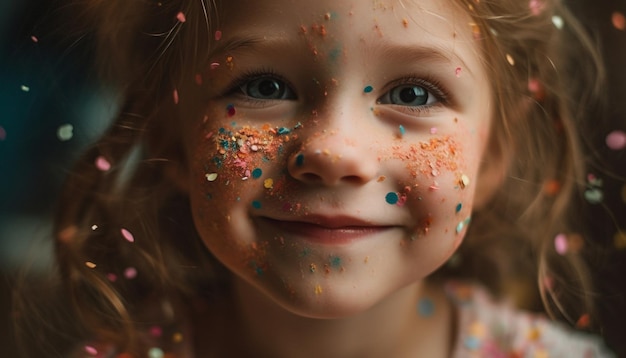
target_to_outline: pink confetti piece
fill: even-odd
[[[212,70],[217,69],[220,65],[220,63],[216,62],[214,62],[210,64],[210,69]]]
[[[92,346],[86,345],[84,348],[85,352],[90,355],[94,356],[98,354],[98,353],[97,349]]]
[[[433,134],[437,134],[438,130],[438,128],[437,127],[433,127],[430,129],[430,133]]]
[[[33,43],[38,43],[39,41],[39,40],[36,36],[32,35],[30,38]]]
[[[606,137],[606,143],[609,148],[613,150],[620,150],[626,148],[626,133],[620,130],[616,130],[612,132]]]
[[[132,243],[135,241],[134,238],[134,237],[127,229],[123,228],[120,231],[123,237],[128,241]]]
[[[555,238],[554,243],[556,252],[561,255],[565,255],[567,252],[568,247],[567,236],[564,234],[558,234]]]
[[[151,326],[149,330],[151,336],[158,338],[162,336],[163,330],[160,326]]]
[[[107,279],[111,282],[116,282],[117,280],[117,275],[116,275],[113,273],[109,273],[107,274],[106,275]]]
[[[539,0],[530,0],[529,4],[529,8],[532,14],[536,16],[540,14],[543,11],[544,5],[543,1]]]
[[[98,156],[96,159],[95,164],[97,168],[101,171],[106,171],[110,170],[111,166],[111,165],[107,159],[102,156]]]
[[[136,278],[137,274],[137,270],[133,267],[129,267],[125,269],[124,273],[124,277],[128,279],[132,279]]]
[[[214,37],[216,41],[217,41],[221,40],[222,36],[222,31],[218,30],[214,32],[216,33],[215,34]]]
[[[184,13],[183,12],[179,12],[176,17],[179,22],[184,23],[186,22],[186,17]]]
[[[457,78],[461,76],[462,69],[461,67],[457,67],[455,70],[455,74]]]
[[[626,17],[620,12],[613,12],[612,15],[612,23],[615,28],[622,31],[626,30]]]
[[[174,104],[178,104],[179,102],[179,95],[177,89],[174,89],[173,94],[172,93],[173,97]]]

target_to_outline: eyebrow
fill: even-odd
[[[450,64],[457,62],[470,74],[472,74],[471,68],[465,62],[456,52],[448,50],[434,44],[430,44],[426,46],[400,44],[384,42],[374,45],[372,49],[368,49],[367,52],[376,54],[378,56],[390,57],[399,62],[405,61],[410,62],[418,60],[424,62],[438,63],[443,62]],[[235,36],[225,41],[221,41],[216,47],[212,49],[211,53],[216,54],[234,52],[248,48],[252,50],[257,50],[264,47],[272,48],[291,47],[295,44],[293,40],[278,36],[259,36],[255,34],[253,35],[241,35]]]

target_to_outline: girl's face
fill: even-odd
[[[338,317],[365,310],[396,290],[425,278],[449,259],[463,239],[470,220],[479,167],[489,132],[492,97],[469,16],[461,9],[443,1],[275,0],[271,1],[223,1],[218,9],[219,19],[211,56],[205,71],[181,91],[180,111],[194,124],[187,130],[190,194],[195,225],[207,248],[239,278],[245,280],[291,312],[314,317]],[[206,98],[201,113],[185,103],[184,98]]]

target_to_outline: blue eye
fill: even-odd
[[[409,84],[410,85],[403,85],[392,88],[389,92],[385,93],[377,102],[380,104],[389,104],[414,107],[421,106],[427,106],[436,103],[437,101],[436,97],[430,93],[427,89],[422,86]]]
[[[296,95],[283,81],[271,76],[263,76],[251,80],[242,84],[240,87],[241,92],[248,97],[261,100],[291,100],[296,99]]]

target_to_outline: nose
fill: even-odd
[[[288,171],[292,177],[304,183],[328,186],[334,186],[343,184],[362,185],[370,181],[376,177],[378,170],[378,161],[373,152],[372,148],[368,148],[368,138],[353,138],[340,130],[328,130],[312,134],[302,145],[300,149],[289,158]]]

